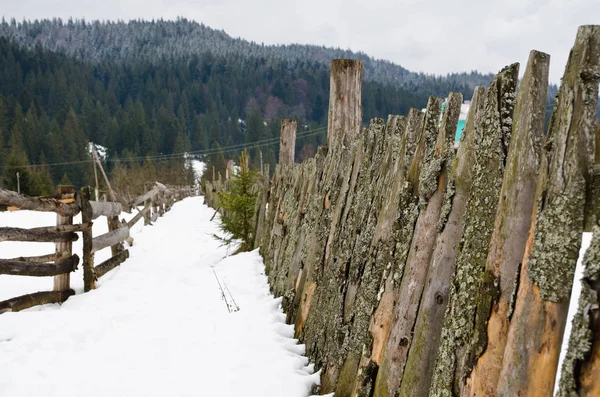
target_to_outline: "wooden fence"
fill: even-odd
[[[334,60],[331,69],[328,147],[319,149],[315,158],[293,165],[293,156],[282,152],[268,191],[261,249],[273,294],[282,296],[288,322],[295,325],[296,335],[306,346],[308,355],[321,371],[320,393],[335,392],[336,397],[439,396],[552,396],[582,232],[592,230],[600,218],[600,163],[595,148],[600,132],[596,114],[600,76],[600,26],[581,26],[570,55],[547,134],[544,127],[550,55],[533,50],[517,92],[518,64],[507,66],[496,75],[488,88],[476,87],[458,151],[453,146],[462,96],[450,92],[444,111],[441,98],[431,97],[424,112],[413,109],[406,115],[372,120],[368,127],[360,129],[362,62],[349,60]],[[597,396],[600,391],[600,275],[600,227],[596,227],[592,246],[586,255],[583,292],[561,379],[560,396]],[[223,185],[218,177],[205,193],[212,198]],[[282,140],[292,136],[282,122]],[[293,138],[280,149],[294,148]]]
[[[77,269],[80,259],[78,255],[72,253],[72,242],[77,241],[79,237],[77,233],[81,233],[83,240],[83,251],[82,255],[85,292],[95,288],[95,282],[108,272],[118,266],[129,257],[129,251],[122,246],[124,241],[134,244],[129,232],[134,225],[143,218],[146,225],[155,221],[172,207],[175,202],[195,194],[191,187],[169,187],[157,182],[144,194],[136,198],[126,205],[112,201],[104,202],[91,200],[91,189],[87,187],[83,188],[77,198],[72,186],[57,186],[57,197],[28,197],[0,188],[0,208],[4,210],[30,210],[42,212],[55,212],[57,216],[56,226],[40,227],[29,229],[10,227],[0,227],[0,241],[43,242],[52,242],[56,244],[55,252],[40,256],[0,259],[0,274],[41,277],[54,276],[54,287],[52,291],[45,291],[24,295],[0,302],[0,313],[11,311],[20,311],[37,305],[63,302],[75,293],[70,286],[70,273]],[[109,228],[108,233],[94,237],[92,230],[93,221],[102,216],[106,217]],[[112,257],[94,267],[94,254],[102,249],[111,247]],[[132,208],[139,212],[128,222],[119,221],[118,217],[122,211],[131,212]],[[82,224],[73,224],[73,217],[81,212]],[[143,204],[143,210],[137,207]]]

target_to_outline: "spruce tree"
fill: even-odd
[[[258,172],[249,168],[249,159],[245,150],[241,153],[240,160],[240,166],[228,182],[228,189],[218,192],[219,203],[223,211],[220,228],[225,234],[224,236],[214,236],[218,239],[222,241],[227,245],[240,241],[240,246],[238,252],[242,252],[250,250],[254,244],[254,222],[255,208],[257,197],[257,192],[255,185],[258,178]]]

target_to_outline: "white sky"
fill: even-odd
[[[551,54],[550,80],[555,83],[559,82],[579,25],[600,23],[600,0],[402,0],[398,1],[386,0],[305,0],[301,1],[269,0],[0,0],[0,14],[8,19],[14,17],[18,20],[58,17],[96,19],[150,19],[155,18],[174,19],[179,16],[198,21],[216,29],[222,29],[232,36],[269,44],[284,44],[295,43],[325,45],[363,51],[372,56],[390,60],[413,71],[441,74],[477,69],[482,72],[496,72],[504,66],[515,61],[521,62],[521,74],[524,70],[529,51],[535,49]]]

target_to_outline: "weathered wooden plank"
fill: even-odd
[[[282,166],[292,164],[294,163],[295,150],[297,123],[295,120],[285,119],[281,120],[280,143],[280,147],[279,162]]]
[[[546,138],[539,174],[531,226],[522,265],[514,312],[509,331],[496,395],[504,397],[522,395],[531,397],[552,395],[575,270],[585,223],[586,198],[595,152],[595,127],[598,98],[598,79],[586,72],[600,68],[600,26],[581,26],[569,57]]]
[[[140,211],[138,209],[138,213],[127,223],[128,228],[131,229],[142,217],[146,215],[146,214],[150,209],[150,203],[147,203],[144,208]]]
[[[95,219],[101,216],[105,216],[109,217],[118,216],[122,211],[122,207],[121,203],[115,202],[108,202],[90,201],[89,203],[90,205],[88,211],[91,211],[86,215],[91,219]]]
[[[419,215],[419,193],[419,175],[421,171],[429,170],[434,159],[431,155],[437,140],[441,110],[443,99],[431,96],[428,101],[424,119],[420,129],[413,154],[405,179],[401,187],[398,214],[398,220],[393,219],[392,223],[400,222],[402,226],[395,238],[396,242],[396,253],[385,260],[395,264],[394,274],[388,274],[385,280],[385,286],[374,313],[371,326],[373,341],[371,360],[384,369],[377,372],[373,393],[373,397],[384,397],[395,392],[387,387],[393,387],[393,383],[400,380],[389,374],[389,370],[394,365],[385,361],[395,359],[395,351],[386,356],[386,350],[394,323],[394,314],[397,304],[402,304],[399,300],[400,287],[413,237],[415,224]],[[408,128],[411,128],[413,123],[409,122]]]
[[[30,276],[38,277],[53,276],[66,273],[70,273],[76,269],[79,262],[79,257],[75,254],[68,258],[62,260],[56,263],[39,263],[23,261],[19,261],[0,259],[0,274]]]
[[[64,291],[54,291],[38,292],[13,298],[0,302],[0,313],[11,312],[16,312],[27,309],[34,306],[46,304],[61,303],[67,300],[71,296],[76,294],[73,290],[68,290]]]
[[[118,266],[128,258],[129,258],[129,250],[124,250],[114,256],[103,262],[94,268],[95,277],[99,278],[101,277],[113,269]]]
[[[144,194],[140,196],[135,199],[132,205],[137,206],[144,202],[153,198],[161,191],[161,188],[157,185],[156,184],[153,188]],[[161,186],[164,187],[164,185]]]
[[[70,204],[66,204],[54,199],[44,199],[24,196],[12,191],[0,188],[0,205],[9,206],[13,206],[23,210],[31,210],[45,212],[55,212],[66,216],[70,215],[71,216],[76,215],[79,211],[79,205],[75,203]]]
[[[70,290],[70,273],[54,276],[53,285],[53,291],[65,291]],[[57,228],[63,229],[68,228],[73,228],[73,216],[65,216],[58,214],[56,215],[57,223]],[[65,253],[70,256],[72,253],[72,242],[58,242],[55,246],[55,252],[60,254]],[[57,185],[57,191],[63,198],[72,195],[74,196],[74,187],[71,185]],[[92,222],[87,222],[82,230],[91,229],[92,225]],[[79,227],[84,225],[75,225]]]
[[[531,51],[526,70],[519,89],[515,111],[511,142],[509,148],[495,223],[486,268],[499,283],[500,293],[497,303],[493,307],[488,320],[486,349],[471,372],[470,381],[470,396],[493,397],[498,383],[511,315],[511,299],[514,294],[527,239],[535,197],[535,190],[540,162],[547,97],[548,77],[550,55],[536,51]]]
[[[91,228],[90,230],[83,231],[82,235],[83,239],[83,261],[84,283],[84,291],[87,292],[95,288],[95,283],[96,279],[94,273],[94,256],[92,252],[92,244],[93,236]],[[89,202],[91,195],[91,189],[88,187],[83,187],[80,196],[82,215],[82,223],[90,222],[92,211]]]
[[[43,227],[30,229],[26,229],[7,227],[0,228],[0,241],[12,241],[35,242],[72,242],[78,240],[78,235],[73,232],[66,232],[60,231],[61,227]],[[71,227],[63,227],[66,229],[74,229]]]
[[[494,226],[497,207],[499,200],[507,149],[510,142],[518,76],[519,64],[514,64],[505,68],[496,75],[492,81],[486,97],[482,125],[475,130],[476,147],[474,157],[472,180],[465,216],[465,229],[457,255],[441,337],[441,341],[431,386],[430,397],[439,397],[451,395],[461,396],[465,394],[465,381],[474,362],[482,352],[485,341],[486,324],[498,287],[494,280],[485,269],[485,263]]]
[[[104,234],[94,238],[92,240],[91,252],[92,254],[100,250],[110,246],[113,246],[125,240],[129,237],[129,229],[126,225],[117,229]]]
[[[415,326],[412,346],[409,352],[399,392],[400,397],[424,396],[428,394],[431,381],[449,294],[450,284],[458,250],[464,229],[465,214],[472,180],[472,165],[476,149],[475,130],[482,122],[486,89],[482,87],[475,87],[470,109],[459,147],[451,168],[442,213],[438,222],[437,235],[426,284],[420,304],[418,317]]]
[[[359,135],[362,121],[362,105],[361,90],[363,66],[363,62],[357,60],[341,59],[336,59],[331,61],[330,72],[330,90],[329,107],[328,130],[328,145],[330,150],[334,150],[345,142],[347,144]]]
[[[422,208],[416,221],[412,240],[399,290],[397,303],[394,309],[390,332],[385,351],[384,359],[380,365],[377,382],[382,385],[384,381],[388,393],[394,393],[399,388],[404,370],[407,357],[413,341],[413,332],[426,279],[435,242],[431,232],[436,230],[444,200],[448,176],[454,155],[454,140],[462,102],[462,94],[450,93],[444,112],[442,124],[436,134],[432,134],[432,140],[425,149],[425,154],[421,164],[422,168],[419,178],[419,194]]]
[[[40,263],[57,262],[67,258],[71,256],[71,254],[66,252],[62,252],[60,253],[56,253],[39,256],[29,257],[20,257],[9,259],[11,261],[18,261],[27,262]]]

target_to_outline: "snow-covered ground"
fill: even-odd
[[[257,251],[228,257],[227,252],[211,235],[218,231],[217,223],[208,221],[214,212],[203,204],[203,197],[193,197],[178,203],[152,226],[143,227],[143,222],[138,223],[132,233],[135,242],[125,263],[101,279],[97,290],[72,297],[62,305],[48,305],[17,313],[0,314],[0,396],[88,397],[189,396],[305,397],[319,378],[304,355],[304,347],[293,338],[293,327],[285,324],[279,300],[270,295],[263,263]],[[0,300],[26,293],[51,289],[52,280],[29,277],[3,276],[0,280]],[[22,211],[0,214],[0,225],[15,225],[29,227],[54,224],[54,215]],[[4,243],[0,244],[0,257],[52,253],[52,244]],[[215,274],[225,291],[229,290],[240,310],[229,314]],[[72,275],[72,285],[81,290],[82,277],[79,272]],[[95,236],[105,229],[104,221],[93,227]],[[80,252],[79,241],[73,251]],[[97,254],[97,263],[104,259]]]

